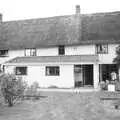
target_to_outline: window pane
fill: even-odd
[[[30,55],[32,56],[36,56],[36,49],[31,49],[31,51]]]
[[[36,56],[36,49],[34,48],[30,49],[25,49],[25,56]]]
[[[100,54],[104,54],[108,53],[108,45],[104,45],[98,44],[100,45],[96,45],[97,49],[97,53]]]
[[[55,66],[51,67],[53,66],[50,66],[46,67],[46,75],[51,76],[58,76],[59,74],[59,66]]]
[[[65,47],[61,45],[62,46],[57,47],[59,48],[59,55],[64,55],[65,53]]]
[[[0,50],[0,56],[7,56],[8,54],[8,50]]]
[[[30,49],[25,49],[25,56],[30,56]]]
[[[27,75],[27,67],[16,67],[16,75]]]

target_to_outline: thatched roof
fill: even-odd
[[[87,14],[83,14],[77,15],[79,14],[65,16],[61,16],[46,18],[23,20],[14,21],[2,22],[0,26],[0,49],[4,49],[7,48],[12,49],[33,48],[45,47],[61,45],[66,45],[83,44],[87,44],[108,43],[120,43],[120,12],[113,12],[109,13],[105,13]]]

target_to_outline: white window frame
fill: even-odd
[[[25,56],[36,56],[36,52],[37,54],[36,48],[26,48],[25,51]]]

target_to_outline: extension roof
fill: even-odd
[[[77,63],[82,62],[97,62],[98,60],[98,56],[96,55],[73,55],[71,56],[39,56],[25,57],[27,56],[23,57],[17,57],[10,60],[4,63],[6,65],[17,65],[22,64],[20,65],[36,64],[41,63],[39,64],[48,63],[46,64],[51,63],[55,63],[53,64],[58,63],[56,64],[61,63],[71,63],[76,62],[74,63],[79,62]]]
[[[45,18],[41,18],[25,20],[12,21],[8,21],[0,23],[0,49],[14,49],[31,48],[35,48],[46,47],[62,45],[74,45],[89,44],[110,43],[120,43],[120,12],[108,12],[110,13],[106,13],[86,14],[78,14],[62,16],[53,17]]]

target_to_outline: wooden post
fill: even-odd
[[[96,63],[94,65],[94,71],[93,69],[94,73],[93,71],[94,77],[94,87],[97,91],[98,89],[99,85],[98,87],[99,83],[99,65],[100,64]]]

